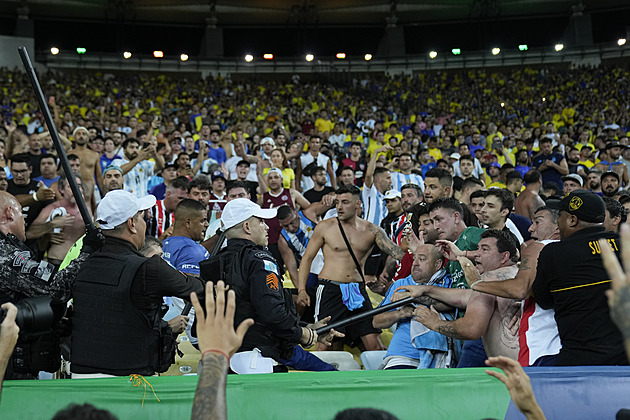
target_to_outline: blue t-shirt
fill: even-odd
[[[410,333],[410,326],[411,318],[408,319],[403,319],[398,321],[397,328],[393,336],[387,351],[386,357],[393,356],[402,356],[418,360],[420,359],[420,351],[412,345]],[[392,303],[391,300],[395,289],[401,286],[412,285],[417,285],[411,275],[405,278],[401,279],[394,282],[387,291],[384,299],[379,305],[379,307]]]
[[[553,182],[557,184],[562,190],[563,186],[563,183],[561,179],[562,174],[553,168],[548,168],[541,171],[542,178],[543,184],[549,182]],[[564,160],[564,155],[557,153],[552,153],[549,155],[540,154],[533,159],[532,164],[533,167],[539,168],[541,164],[545,161],[550,160],[557,164]]]
[[[213,159],[217,161],[220,164],[227,161],[227,157],[226,153],[224,149],[220,147],[215,149],[211,147],[210,146],[208,154],[208,157]]]
[[[166,190],[166,186],[163,182],[155,186],[150,190],[150,194],[155,196],[157,200],[163,200],[165,197]]]
[[[201,274],[199,266],[200,262],[208,259],[210,255],[204,247],[190,238],[181,236],[172,236],[163,241],[163,258],[172,266],[183,273],[197,275]]]
[[[40,176],[33,179],[38,182],[41,181],[44,183],[47,188],[50,188],[51,185],[59,180],[60,176],[56,176],[56,177],[52,179],[47,179],[42,177],[44,176]]]

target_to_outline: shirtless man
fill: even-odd
[[[95,178],[100,191],[104,191],[103,184],[102,169],[100,163],[100,155],[92,150],[88,146],[89,134],[87,129],[83,127],[79,127],[74,130],[73,135],[75,146],[72,153],[78,156],[81,162],[80,175],[83,181],[83,190],[86,202],[93,211],[96,209],[96,201],[94,195]]]
[[[383,229],[356,216],[361,206],[360,191],[357,187],[345,185],[336,191],[337,209],[338,217],[325,220],[317,225],[304,253],[298,272],[298,299],[310,305],[310,299],[306,291],[307,280],[313,260],[321,248],[324,256],[324,265],[319,275],[319,283],[315,308],[315,321],[323,314],[332,315],[331,323],[372,309],[370,299],[366,291],[362,273],[368,255],[375,244],[386,253],[398,260],[404,256],[405,251],[393,243],[387,236]],[[343,328],[350,344],[360,338],[366,350],[381,350],[385,348],[380,340],[380,330],[372,327],[372,317]],[[340,226],[342,226],[352,249],[361,268],[361,272],[358,271],[342,236]],[[346,289],[350,297],[350,308],[342,302],[342,289]],[[414,250],[420,243],[412,232],[409,237]],[[334,349],[340,349],[341,342],[333,343]],[[326,350],[322,345],[318,350]]]
[[[80,214],[76,201],[66,177],[62,174],[58,182],[60,192],[62,199],[46,206],[26,232],[28,238],[46,237],[49,241],[48,252],[48,262],[59,267],[65,256],[72,245],[81,237],[85,234],[85,225]],[[76,176],[76,180],[79,187],[82,188],[82,180],[80,176]],[[88,212],[92,213],[88,207]]]
[[[429,286],[401,286],[396,290],[407,290],[395,294],[392,300],[399,300],[408,296],[418,297],[425,295],[449,305],[466,310],[465,316],[453,321],[442,321],[435,307],[418,306],[414,311],[415,318],[428,328],[455,339],[464,340],[475,340],[482,336],[485,350],[489,357],[504,356],[517,360],[519,349],[518,337],[511,332],[512,319],[519,309],[514,304],[517,300],[498,297],[465,289],[447,289]],[[490,230],[482,233],[478,251],[472,251],[482,281],[492,281],[513,278],[518,270],[519,247],[509,233],[496,230]],[[472,261],[460,256],[459,261],[466,268],[473,267]],[[450,255],[447,248],[447,258]]]
[[[541,197],[539,196],[539,192],[542,186],[542,177],[539,171],[535,169],[532,169],[524,175],[525,188],[516,198],[514,203],[515,209],[515,213],[525,217],[531,220],[534,220],[534,214],[537,209],[545,204]]]

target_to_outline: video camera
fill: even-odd
[[[58,318],[55,313],[51,305],[52,299],[48,296],[39,296],[37,297],[25,298],[16,303],[17,310],[16,323],[20,329],[20,335],[28,335],[49,332],[52,328]],[[6,316],[6,311],[0,308],[0,324]]]

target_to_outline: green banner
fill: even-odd
[[[510,399],[509,394],[501,383],[485,374],[483,369],[437,369],[431,370],[358,371],[342,372],[299,372],[253,375],[229,375],[227,388],[228,418],[232,420],[249,419],[271,420],[276,419],[323,420],[332,419],[339,410],[355,407],[369,407],[387,410],[403,420],[424,418],[437,419],[461,419],[504,418]],[[129,378],[23,381],[5,381],[0,406],[0,418],[5,419],[50,419],[54,413],[72,403],[89,403],[112,412],[120,419],[189,419],[197,381],[197,376],[175,377],[147,377],[159,401],[147,383],[133,385]]]

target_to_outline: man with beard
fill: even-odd
[[[405,251],[390,240],[381,228],[357,216],[361,205],[360,190],[353,186],[344,186],[337,190],[337,209],[338,217],[325,220],[318,224],[304,254],[298,275],[298,289],[304,292],[312,261],[321,248],[324,256],[324,265],[319,275],[315,316],[316,321],[324,314],[332,316],[331,322],[345,319],[353,315],[371,310],[372,306],[366,291],[363,273],[366,259],[375,244],[384,252],[398,260],[404,256]],[[380,339],[380,331],[372,326],[372,319],[368,318],[362,321],[345,327],[348,344],[356,343],[360,339],[366,350],[380,350],[385,349]],[[415,251],[419,243],[414,234],[407,236],[410,250]],[[334,349],[339,349],[339,342]]]
[[[125,190],[132,193],[138,198],[143,197],[147,194],[149,178],[159,171],[164,167],[164,159],[162,155],[157,154],[156,149],[152,144],[139,150],[140,142],[134,138],[129,138],[124,141],[122,146],[124,151],[125,159],[117,159],[112,162],[112,165],[119,166],[123,171],[125,183]],[[153,157],[154,162],[150,161]]]
[[[601,185],[601,181],[602,171],[594,168],[589,173],[587,176],[587,182],[586,186],[590,191],[595,193],[601,196],[602,194]]]
[[[453,177],[450,172],[444,169],[435,168],[430,170],[426,173],[425,182],[424,198],[426,202],[430,204],[439,199],[452,197],[453,181]]]
[[[81,163],[79,174],[84,182],[83,189],[85,200],[91,207],[93,211],[96,209],[96,200],[94,196],[94,188],[95,186],[94,179],[96,179],[96,183],[101,191],[103,190],[103,184],[102,169],[100,163],[100,154],[92,150],[88,147],[89,135],[88,130],[84,127],[78,127],[73,131],[74,146],[72,153],[78,156]]]
[[[628,185],[629,178],[628,174],[628,170],[624,163],[620,160],[622,151],[628,146],[622,145],[618,141],[614,141],[606,144],[606,153],[609,159],[600,161],[595,167],[603,172],[615,172],[623,183],[622,185]]]
[[[603,196],[613,198],[619,190],[620,186],[620,178],[617,172],[612,171],[608,171],[601,175],[601,188]]]
[[[465,315],[454,321],[442,320],[434,306],[430,309],[420,304],[414,311],[415,319],[428,328],[455,339],[462,340],[477,340],[482,337],[484,347],[488,356],[504,356],[517,360],[519,347],[518,338],[512,334],[509,323],[517,310],[514,304],[517,300],[498,297],[469,290],[445,289],[436,286],[402,286],[397,290],[408,290],[395,296],[395,301],[410,296],[418,297],[425,295],[451,306],[466,310]],[[482,234],[479,249],[472,254],[482,281],[489,281],[514,277],[518,270],[519,246],[508,232],[489,230]],[[460,260],[468,267],[472,267],[472,262],[466,258]]]
[[[391,172],[392,180],[392,189],[399,191],[401,191],[403,185],[410,184],[416,184],[422,189],[424,189],[424,182],[422,176],[417,174],[412,173],[413,164],[414,164],[410,153],[404,152],[400,154],[398,162],[400,172]]]
[[[402,208],[405,213],[409,213],[414,206],[419,203],[423,201],[423,194],[421,189],[419,185],[411,183],[407,183],[401,187],[401,202]]]

